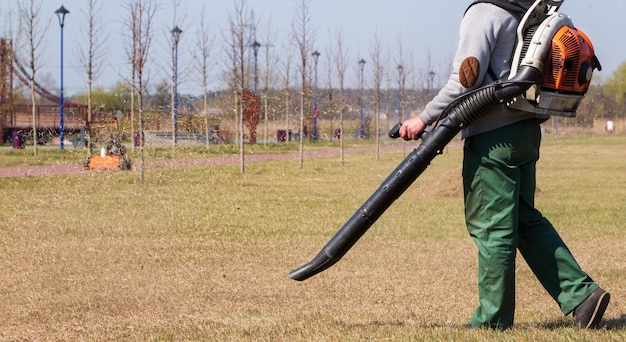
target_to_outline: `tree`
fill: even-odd
[[[329,135],[329,139],[331,142],[334,137],[334,133],[333,120],[334,116],[333,97],[333,70],[332,66],[333,56],[331,53],[326,53],[327,65],[327,78],[328,100],[329,127],[330,128]],[[332,45],[328,47],[327,51],[333,51]],[[330,37],[329,41],[332,42],[332,38]]]
[[[384,70],[385,61],[383,60],[382,51],[382,45],[380,37],[377,32],[374,37],[374,43],[370,57],[372,61],[374,80],[374,104],[375,126],[376,155],[376,160],[380,160],[380,143],[379,139],[380,131],[379,118],[381,94],[381,87]]]
[[[244,104],[243,117],[245,125],[248,127],[250,135],[249,138],[249,144],[256,144],[257,135],[256,128],[260,119],[260,104],[259,97],[252,91],[248,89],[245,89],[242,95],[242,100]]]
[[[171,105],[171,100],[173,95],[171,87],[171,80],[163,79],[156,86],[154,93],[151,97],[143,102],[148,104],[147,108],[154,108],[159,110],[164,111]]]
[[[302,87],[300,95],[300,168],[303,169],[304,141],[305,131],[304,126],[305,98],[308,92],[307,83],[307,59],[309,55],[309,48],[312,37],[312,33],[309,27],[310,18],[309,11],[309,6],[310,0],[301,0],[296,10],[297,12],[294,18],[293,27],[294,31],[293,32],[296,45],[300,54],[301,66],[300,70],[301,74]]]
[[[79,59],[82,66],[87,75],[87,101],[88,109],[86,126],[87,130],[87,143],[89,156],[92,154],[92,133],[91,128],[93,107],[92,102],[92,88],[93,80],[99,75],[102,70],[103,64],[103,60],[106,56],[106,52],[103,48],[107,38],[103,31],[103,21],[99,21],[98,18],[102,18],[103,8],[101,4],[98,0],[88,0],[88,8],[85,14],[87,27],[82,30],[87,36],[87,44],[83,45],[86,50],[79,50]]]
[[[240,173],[245,173],[244,136],[243,130],[244,126],[244,107],[243,95],[245,87],[245,55],[247,46],[248,20],[246,15],[247,11],[245,0],[235,0],[235,11],[234,15],[229,16],[229,32],[231,36],[229,49],[231,53],[231,59],[233,70],[232,80],[233,92],[235,96],[235,111],[237,118],[237,124],[239,132],[240,162]]]
[[[18,2],[19,29],[18,40],[22,39],[21,35],[25,35],[24,39],[27,39],[26,47],[28,52],[29,80],[31,104],[32,108],[33,143],[33,150],[34,156],[38,155],[37,110],[36,103],[35,80],[35,76],[39,66],[37,65],[39,48],[44,38],[43,32],[47,30],[50,22],[49,20],[41,32],[38,30],[41,24],[40,17],[42,2],[35,0],[28,0],[27,5],[22,2]]]
[[[131,50],[129,55],[133,72],[133,89],[137,92],[138,98],[138,109],[139,113],[138,134],[140,150],[140,180],[144,181],[144,149],[145,145],[144,132],[144,104],[143,100],[145,69],[153,37],[153,21],[157,8],[157,6],[154,0],[129,0],[128,7],[130,16],[127,22],[131,32]]]
[[[337,45],[335,53],[335,62],[340,92],[340,102],[339,107],[340,119],[339,129],[340,151],[340,162],[342,166],[345,162],[344,153],[344,116],[346,108],[346,98],[344,84],[347,67],[347,59],[348,51],[344,45],[343,38],[341,31],[338,30],[336,42]]]
[[[75,102],[84,103],[89,101],[88,98],[91,98],[92,111],[99,110],[110,113],[120,109],[126,110],[127,103],[131,95],[122,83],[118,83],[107,89],[99,87],[92,88],[85,93],[78,93],[71,98]]]
[[[264,144],[267,145],[268,139],[268,120],[269,102],[268,104],[269,97],[270,75],[270,69],[275,66],[276,62],[274,56],[270,53],[270,49],[273,45],[268,43],[275,40],[275,35],[272,30],[270,24],[272,20],[269,17],[267,28],[265,40],[267,43],[264,44],[265,57],[264,84],[263,96],[264,130]]]
[[[200,25],[197,31],[197,48],[199,52],[197,56],[200,62],[198,65],[201,78],[203,93],[202,111],[205,122],[205,138],[206,148],[210,149],[211,133],[211,129],[208,112],[208,89],[209,67],[209,60],[211,52],[211,47],[213,44],[213,39],[210,39],[209,32],[209,26],[205,23],[206,3],[200,16]]]
[[[605,82],[603,86],[605,95],[613,102],[613,108],[619,108],[618,111],[622,113],[622,119],[623,123],[622,130],[623,134],[626,130],[626,123],[623,122],[626,120],[626,63],[621,64]]]
[[[291,50],[290,46],[287,46],[287,50],[284,61],[284,71],[285,69],[284,77],[285,85],[284,89],[285,123],[285,135],[284,137],[287,144],[290,142],[291,134],[290,136],[289,125],[290,99],[290,95],[289,88],[290,80],[291,58],[292,60]]]
[[[399,87],[398,94],[399,92],[398,105],[398,122],[403,122],[405,118],[404,117],[404,110],[406,94],[405,95],[406,83],[406,78],[407,68],[404,63],[404,59],[403,48],[402,42],[399,35],[398,40],[398,59],[397,66],[399,81]],[[406,155],[406,145],[403,140],[402,147],[403,145],[403,155]]]

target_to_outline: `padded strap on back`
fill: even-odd
[[[523,17],[527,10],[527,9],[520,5],[514,1],[500,0],[476,0],[467,8],[466,12],[472,6],[478,3],[490,3],[495,5],[506,10],[514,16],[520,19]]]

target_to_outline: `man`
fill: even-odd
[[[611,295],[599,287],[580,267],[552,225],[534,206],[535,180],[535,167],[538,159],[541,136],[540,123],[546,120],[547,116],[511,109],[503,104],[477,120],[463,131],[464,147],[463,177],[466,226],[478,249],[478,278],[479,304],[470,320],[470,326],[503,329],[513,326],[515,303],[515,257],[518,250],[546,290],[559,305],[564,315],[573,314],[576,326],[587,328],[598,328]],[[516,30],[521,16],[486,1],[475,1],[467,10],[461,22],[459,42],[452,73],[444,87],[419,115],[404,122],[399,132],[404,140],[417,139],[426,126],[435,122],[446,106],[459,96],[477,88],[508,77],[512,55],[516,42]],[[523,13],[534,2],[530,0],[507,0],[508,5],[520,6]]]

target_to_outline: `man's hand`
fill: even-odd
[[[426,125],[419,116],[417,116],[405,121],[404,121],[401,127],[399,132],[401,137],[406,141],[413,140],[418,140],[426,127]]]

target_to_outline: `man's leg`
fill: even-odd
[[[539,211],[534,208],[534,195],[536,186],[535,177],[535,164],[532,163],[521,167],[522,177],[520,193],[518,237],[518,249],[533,272],[550,295],[556,300],[564,314],[568,314],[595,290],[599,287],[580,267],[566,245],[552,225]]]
[[[469,323],[475,327],[487,327],[499,329],[509,328],[513,325],[515,305],[515,262],[517,242],[517,202],[519,170],[509,165],[512,152],[512,144],[502,143],[501,134],[507,135],[506,130],[496,130],[483,135],[468,138],[465,143],[465,151],[463,173],[465,200],[465,212],[467,229],[478,248],[478,281],[479,303]]]
[[[577,306],[595,290],[599,287],[580,267],[567,247],[549,221],[539,215],[536,219],[529,220],[528,217],[520,220],[518,248],[531,269],[543,286],[559,305],[562,311],[566,315],[573,311]]]

